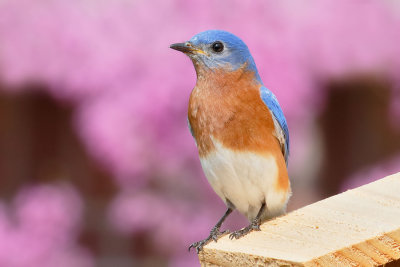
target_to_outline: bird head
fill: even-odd
[[[255,73],[257,80],[260,80],[254,61],[246,44],[241,39],[229,32],[220,30],[209,30],[196,34],[188,42],[172,44],[170,48],[183,52],[190,57],[195,66],[197,72],[205,69],[209,70],[222,69],[229,71],[234,71],[240,68],[245,68]]]

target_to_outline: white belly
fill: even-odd
[[[201,163],[206,176],[210,184],[214,190],[227,205],[229,200],[237,210],[246,216],[251,221],[257,214],[262,205],[265,201],[267,209],[261,218],[265,219],[277,216],[285,212],[287,202],[290,196],[290,189],[287,191],[278,191],[276,186],[279,174],[275,158],[271,155],[261,155],[250,152],[240,153],[229,149],[223,148],[219,142],[213,140],[216,149],[205,157],[201,158]]]

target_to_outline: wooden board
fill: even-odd
[[[209,243],[199,255],[200,262],[203,267],[220,266],[349,266],[377,266],[389,263],[393,266],[400,266],[400,172],[377,181],[323,200],[297,210],[286,215],[269,221],[262,224],[261,231],[251,233],[237,240],[229,240],[227,234],[216,242]]]

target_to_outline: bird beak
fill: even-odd
[[[195,54],[197,53],[204,54],[206,53],[202,50],[195,47],[189,42],[184,42],[186,43],[177,43],[170,45],[170,49],[171,48],[175,50],[180,51],[186,54],[186,53]]]

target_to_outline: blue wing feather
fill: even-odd
[[[277,99],[275,95],[269,90],[265,87],[261,86],[260,90],[261,98],[271,111],[275,119],[278,123],[281,128],[282,131],[284,136],[284,141],[283,145],[281,142],[282,150],[283,154],[285,158],[286,164],[288,163],[289,151],[289,132],[287,123],[285,117]],[[278,140],[280,139],[278,136]]]
[[[190,132],[193,137],[195,137],[193,131],[193,130],[190,123],[189,118],[187,118],[187,124]]]

